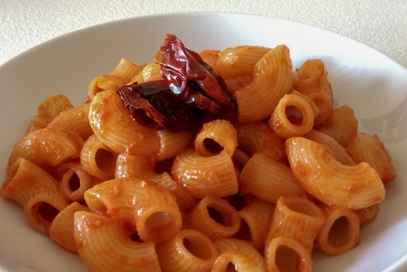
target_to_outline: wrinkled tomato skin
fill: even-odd
[[[153,81],[140,84],[134,83],[129,85],[123,86],[117,90],[125,107],[127,108],[134,121],[136,121],[142,125],[157,129],[166,129],[173,132],[176,132],[184,130],[191,131],[196,131],[200,127],[204,115],[204,111],[192,107],[179,100],[171,91],[165,81]]]

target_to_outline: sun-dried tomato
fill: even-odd
[[[237,121],[238,110],[236,101],[228,89],[226,84],[220,76],[216,74],[212,67],[203,61],[199,54],[186,48],[182,42],[174,35],[167,35],[164,43],[160,48],[160,53],[156,58],[156,62],[160,64],[163,80],[143,83],[139,84],[135,83],[119,88],[118,91],[124,104],[128,109],[133,119],[143,125],[159,129],[166,129],[170,131],[197,130],[204,122],[216,119],[225,119],[233,122]]]
[[[118,92],[124,105],[125,105],[134,121],[136,121],[142,125],[154,128],[155,129],[166,129],[175,132],[183,130],[193,131],[199,129],[200,126],[205,113],[204,111],[193,107],[179,100],[171,91],[166,81],[163,80],[159,81],[153,81],[140,84],[136,83],[124,86],[118,89]]]

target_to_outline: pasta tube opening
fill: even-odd
[[[42,221],[43,220],[48,222],[52,222],[54,218],[58,215],[59,211],[57,208],[50,204],[46,202],[39,202],[35,204],[32,207],[31,211],[38,221]]]
[[[163,243],[157,244],[156,250],[158,255],[159,261],[163,271],[190,272],[190,271],[199,272],[211,271],[212,265],[219,254],[213,242],[203,233],[197,230],[191,229],[184,229],[179,232],[170,240]]]
[[[59,187],[61,192],[68,200],[73,201],[84,201],[84,193],[87,189],[91,188],[94,184],[94,177],[93,177],[85,171],[83,169],[80,163],[67,163],[60,166],[57,171],[61,173],[62,178]]]
[[[131,241],[136,242],[143,242],[139,235],[138,235],[137,231],[132,233],[130,239],[131,237]]]
[[[237,139],[237,132],[233,125],[228,121],[219,119],[204,124],[197,136],[194,143],[197,154],[204,156],[212,156],[220,153],[224,151],[230,156],[232,156],[238,144]]]
[[[109,210],[107,206],[103,201],[102,199],[92,198],[91,203],[90,205],[89,203],[90,201],[88,195],[87,197],[87,193],[85,193],[85,200],[87,204],[95,214],[101,215],[107,217],[111,217],[109,212],[107,211]]]
[[[267,245],[265,257],[266,267],[267,271],[274,271],[297,272],[311,272],[313,263],[309,253],[306,250],[301,244],[294,240],[286,237],[276,237]]]
[[[173,220],[168,212],[163,211],[161,212],[155,212],[150,215],[145,221],[145,228],[147,232],[159,232],[164,231],[169,227],[171,227]]]
[[[326,223],[320,234],[316,237],[316,246],[320,248],[323,251],[331,255],[338,255],[351,250],[359,244],[360,236],[360,220],[357,214],[349,209],[337,207],[330,207],[328,206],[323,208],[326,215]]]
[[[314,116],[313,111],[309,102],[305,99],[298,95],[292,94],[287,94],[281,98],[273,112],[268,122],[270,127],[272,127],[276,134],[285,139],[295,136],[301,136],[311,130],[314,124]]]
[[[96,152],[95,159],[97,167],[104,172],[112,176],[113,176],[114,172],[115,172],[116,160],[116,156],[111,152],[107,150],[103,149],[98,149]]]
[[[209,216],[216,222],[222,225],[228,227],[233,225],[231,216],[227,213],[222,209],[218,207],[210,207],[208,206],[207,208]]]
[[[222,256],[216,260],[216,265],[214,265],[213,272],[237,272],[239,271],[236,266],[238,266],[233,262],[232,257],[234,257],[229,254],[220,255]]]
[[[321,217],[321,212],[317,205],[312,205],[310,204],[312,203],[305,199],[301,198],[287,197],[288,198],[284,198],[284,205],[289,209],[292,211],[300,213],[314,217],[319,218]]]
[[[56,195],[40,194],[31,198],[23,207],[24,215],[27,221],[31,227],[39,232],[49,235],[49,229],[54,219],[69,203],[60,195]]]
[[[210,153],[217,154],[224,150],[224,148],[218,143],[214,140],[209,138],[207,138],[203,140],[203,145],[206,150]]]
[[[226,200],[217,197],[207,196],[200,201],[191,211],[189,215],[188,220],[191,228],[202,231],[204,233],[214,242],[217,238],[233,236],[239,229],[241,221],[239,214]]]
[[[290,271],[294,272],[298,271],[296,265],[298,256],[297,252],[293,249],[287,246],[282,246],[277,248],[276,253],[276,264],[278,268],[278,271],[285,271],[289,272]]]
[[[80,161],[84,170],[91,175],[104,180],[110,179],[114,177],[116,166],[117,154],[99,140],[99,138],[94,134],[85,141],[85,142],[80,155]]]
[[[189,252],[196,257],[203,260],[210,260],[213,256],[213,252],[208,247],[202,246],[202,243],[207,242],[202,239],[198,236],[185,236],[183,240],[183,245],[188,251]]]
[[[285,114],[287,118],[290,123],[296,125],[300,125],[302,124],[304,119],[300,109],[297,107],[293,105],[288,105],[285,109]]]
[[[77,190],[80,188],[80,180],[77,174],[73,172],[70,178],[69,179],[68,185],[70,190],[72,191],[76,191]]]
[[[241,223],[240,227],[238,231],[233,237],[239,239],[250,242],[254,239],[253,238],[251,232],[250,227],[246,220],[242,218],[241,219]]]
[[[328,243],[334,247],[343,245],[349,238],[350,234],[350,225],[348,220],[346,216],[342,216],[335,220],[331,227],[329,231],[328,238]]]

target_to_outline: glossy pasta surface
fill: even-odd
[[[386,185],[397,177],[390,156],[378,135],[369,135],[358,130],[358,120],[350,105],[333,106],[334,90],[329,81],[329,74],[321,60],[308,60],[299,67],[293,67],[289,49],[285,44],[270,48],[257,45],[239,45],[223,49],[211,48],[198,53],[179,45],[189,58],[187,66],[171,54],[176,72],[165,66],[168,83],[163,75],[163,56],[169,56],[168,41],[177,38],[171,34],[149,63],[135,63],[123,57],[109,73],[95,76],[84,89],[84,104],[72,105],[66,96],[59,94],[43,100],[22,138],[18,139],[9,157],[7,175],[0,188],[0,196],[21,206],[28,225],[52,239],[56,244],[79,256],[91,271],[268,271],[313,271],[313,251],[322,251],[330,258],[350,251],[364,241],[360,235],[366,222],[373,224],[381,203],[386,197]],[[197,128],[178,131],[145,125],[151,121],[172,116],[162,97],[170,97],[185,109],[192,109],[185,114],[205,114],[191,119],[203,121]],[[131,108],[119,93],[119,88],[130,86],[142,86],[134,92]],[[188,91],[176,89],[185,83]],[[162,124],[174,122],[163,120]]]

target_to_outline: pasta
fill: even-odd
[[[247,86],[240,89],[236,90],[235,95],[239,109],[239,121],[242,123],[246,123],[258,121],[270,116],[274,108],[285,94],[289,92],[292,84],[292,65],[288,47],[281,45],[265,53],[253,67],[253,81]]]
[[[200,201],[191,211],[188,216],[188,224],[192,229],[196,229],[202,232],[213,241],[219,238],[230,237],[237,233],[241,223],[239,214],[232,205],[225,200],[217,197],[207,196]]]
[[[237,233],[232,237],[242,240],[247,241],[252,246],[261,252],[264,248],[265,240],[269,231],[275,208],[275,204],[250,195],[245,195],[243,201],[242,208],[238,212],[240,216],[241,222],[240,227]]]
[[[144,241],[164,242],[170,239],[176,233],[181,229],[181,214],[176,203],[175,197],[164,188],[152,182],[131,178],[122,178],[109,180],[95,186],[85,192],[85,200],[90,210],[93,212],[106,215],[113,218],[119,218],[134,225],[139,237]],[[160,203],[155,205],[149,205],[149,202],[155,199],[160,199]],[[131,204],[132,209],[125,208]]]
[[[367,162],[370,166],[376,170],[382,180],[385,184],[394,180],[396,176],[396,173],[391,163],[391,158],[380,139],[377,135],[371,135],[364,133],[358,133],[351,141],[348,146],[348,150],[349,149],[356,162]]]
[[[223,151],[213,156],[208,157],[199,155],[195,153],[194,149],[186,149],[175,158],[171,171],[172,177],[185,187],[190,194],[196,198],[202,198],[208,195],[223,197],[235,194],[238,192],[238,182],[235,169],[230,155]]]
[[[235,149],[237,146],[237,134],[236,130],[231,123],[225,120],[216,120],[204,124],[201,130],[197,135],[195,139],[195,149],[197,154],[204,156],[209,156],[218,153],[223,150],[231,157],[234,153]]]
[[[262,153],[258,153],[253,155],[245,165],[239,176],[239,180],[241,188],[241,194],[245,194],[249,193],[260,198],[273,203],[276,203],[280,196],[298,195],[296,196],[306,195],[307,193],[297,180],[295,178],[290,168],[286,165],[271,159],[266,155]]]
[[[316,59],[312,59],[304,62],[301,66],[294,74],[294,78],[293,82],[295,90],[306,95],[314,101],[317,106],[319,110],[319,114],[315,117],[314,124],[318,126],[324,122],[331,116],[333,109],[333,99],[332,88],[330,83],[328,79],[328,72],[326,71],[324,63],[320,60]]]
[[[137,64],[123,57],[110,73],[98,75],[84,89],[85,103],[73,106],[65,95],[56,95],[46,99],[40,104],[24,135],[14,146],[8,161],[6,177],[0,189],[0,196],[13,201],[22,207],[26,222],[35,230],[49,236],[56,244],[78,255],[91,271],[268,271],[313,271],[312,252],[318,250],[333,256],[350,251],[363,241],[360,234],[364,225],[374,220],[386,195],[386,185],[397,177],[390,155],[378,136],[359,131],[356,117],[351,105],[334,106],[332,89],[323,60],[311,59],[293,71],[289,48],[285,44],[272,48],[257,46],[236,46],[223,49],[205,49],[198,53],[188,49],[173,35],[167,35],[164,44],[150,62]]]
[[[61,112],[48,124],[48,128],[57,128],[59,127],[68,130],[76,132],[84,140],[85,140],[94,133],[93,132],[89,124],[88,116],[89,108],[89,103],[85,103],[76,107],[69,108]]]
[[[56,95],[48,98],[41,102],[37,109],[37,114],[30,122],[26,131],[26,134],[39,129],[44,128],[56,117],[63,111],[73,107],[67,96],[59,94],[61,95]]]
[[[210,271],[215,260],[219,254],[219,253],[215,245],[206,235],[199,231],[194,229],[184,229],[179,232],[169,241],[157,245],[157,252],[159,261],[164,272],[165,271],[184,272],[195,271]]]
[[[74,235],[74,217],[76,212],[81,211],[89,211],[88,207],[79,203],[79,202],[75,201],[66,207],[55,217],[50,226],[49,231],[50,238],[62,247],[77,254],[78,250],[75,242]]]
[[[287,237],[280,236],[271,240],[266,246],[266,250],[268,253],[265,257],[266,271],[274,272],[285,271],[289,271],[308,272],[312,271],[312,260],[310,255],[302,245],[298,242],[292,239]]]
[[[94,213],[83,211],[79,211],[74,214],[74,230],[74,237],[77,249],[79,254],[91,271],[134,271],[134,267],[137,267],[137,271],[143,271],[147,272],[162,271],[158,259],[154,242],[142,242],[134,241],[132,234],[132,229],[126,223],[119,219],[110,218]]]
[[[290,196],[286,197],[283,196],[278,199],[267,238],[266,244],[276,237],[287,237],[299,242],[310,255],[314,246],[314,240],[320,232],[325,223],[325,219],[323,211],[313,202],[301,197]]]
[[[71,162],[69,163],[65,163],[60,165],[57,169],[61,174],[60,181],[60,190],[63,195],[70,201],[84,201],[84,192],[92,187],[98,181],[94,177],[84,170],[80,162]]]
[[[328,205],[333,205],[353,209],[361,209],[381,202],[385,197],[385,190],[383,182],[377,172],[368,164],[363,162],[353,166],[344,165],[335,159],[333,153],[323,145],[305,138],[297,137],[292,137],[286,143],[290,160],[291,168],[295,177],[298,179],[302,186],[321,201]],[[308,153],[300,152],[307,149]]]
[[[114,176],[115,167],[118,154],[112,150],[104,144],[100,140],[94,133],[85,141],[81,150],[80,157],[80,162],[84,170],[91,175],[100,179],[105,180],[112,179]]]
[[[360,240],[360,219],[355,212],[349,209],[333,206],[329,206],[321,205],[326,217],[326,223],[316,239],[316,247],[320,248],[323,251],[331,255],[338,255],[346,252],[357,246]]]
[[[72,131],[59,128],[57,129],[51,129],[45,126],[45,128],[34,131],[28,134],[19,141],[14,147],[8,161],[8,170],[14,162],[20,158],[24,158],[35,163],[40,166],[57,166],[64,161],[69,159],[78,158],[83,145],[83,141],[78,134]]]
[[[336,140],[340,144],[345,147],[356,137],[358,130],[358,122],[355,116],[352,108],[348,105],[343,105],[338,108],[334,109],[328,119],[324,121],[318,129],[320,131],[330,136]]]
[[[232,266],[233,271],[242,271],[240,272],[249,271],[257,272],[265,271],[265,264],[263,258],[259,252],[253,247],[248,243],[239,239],[229,238],[224,238],[220,239],[217,239],[215,243],[216,248],[219,250],[220,254],[213,264],[212,271],[222,272],[230,271]]]
[[[282,97],[277,105],[274,110],[269,120],[269,124],[273,129],[280,137],[285,139],[296,136],[302,136],[311,130],[314,124],[314,116],[312,108],[309,102],[305,99],[298,95],[292,94],[287,94]]]

